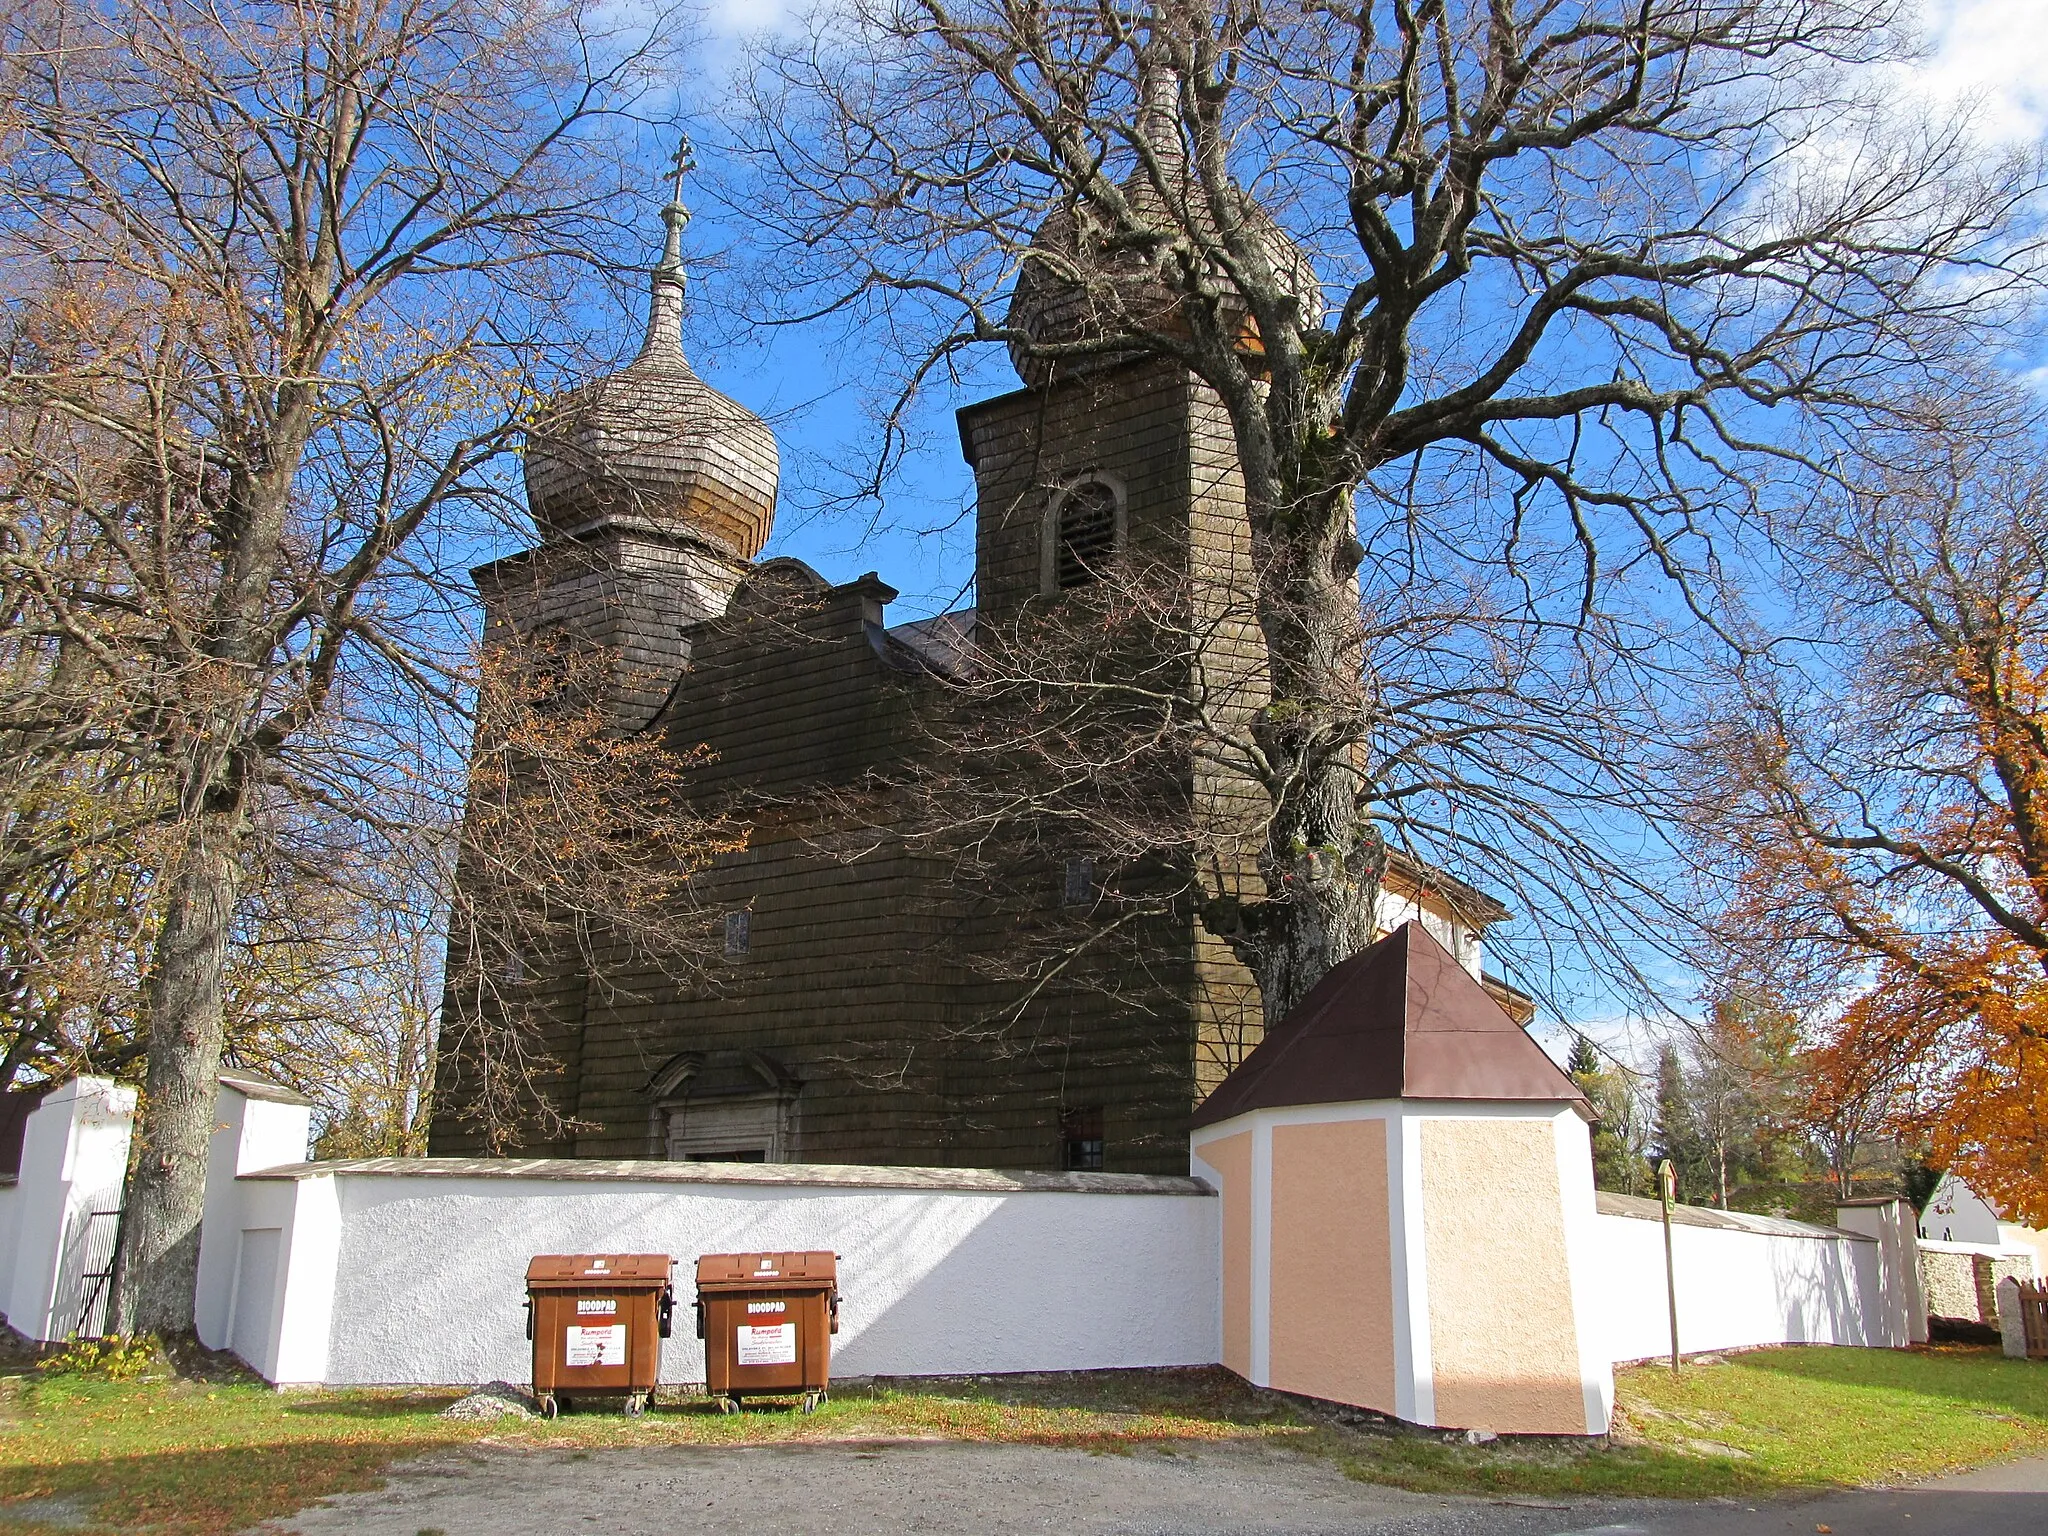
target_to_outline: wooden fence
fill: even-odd
[[[2048,1359],[2048,1283],[2019,1281],[2016,1287],[2026,1357],[2030,1359]]]

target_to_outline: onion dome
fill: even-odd
[[[1148,79],[1136,130],[1152,153],[1119,188],[1135,223],[1159,233],[1151,240],[1112,227],[1107,215],[1085,203],[1056,210],[1041,225],[1021,261],[1006,324],[1023,335],[1009,344],[1013,365],[1029,386],[1091,372],[1140,354],[1133,348],[1053,360],[1033,353],[1033,345],[1059,344],[1140,331],[1186,334],[1188,324],[1179,311],[1184,299],[1156,270],[1162,251],[1189,230],[1200,245],[1219,246],[1222,240],[1205,195],[1187,163],[1174,112],[1178,79],[1163,70]],[[1270,269],[1301,306],[1304,324],[1319,324],[1323,311],[1322,291],[1311,263],[1257,202],[1233,183],[1228,194]],[[1262,350],[1248,306],[1220,262],[1213,262],[1212,279],[1222,293],[1223,318],[1247,354],[1256,355]]]
[[[529,509],[544,535],[562,535],[602,519],[626,518],[693,535],[740,559],[752,559],[766,543],[772,524],[779,468],[775,439],[763,420],[699,379],[684,359],[681,326],[685,279],[680,256],[680,238],[690,215],[680,199],[683,173],[692,166],[687,140],[677,157],[674,199],[663,212],[667,231],[664,253],[652,276],[649,319],[642,351],[627,368],[558,396],[543,409],[528,436],[525,473]]]

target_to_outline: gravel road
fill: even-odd
[[[615,1536],[1060,1536],[1621,1536],[1754,1536],[1831,1531],[1837,1536],[2048,1536],[2048,1462],[2025,1463],[1913,1490],[1866,1492],[1762,1505],[1445,1498],[1351,1482],[1325,1463],[1276,1448],[1227,1444],[1102,1454],[1047,1448],[918,1442],[801,1447],[576,1451],[477,1447],[399,1467],[384,1490],[333,1498],[275,1527],[309,1536]]]

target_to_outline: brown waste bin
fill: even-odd
[[[736,1411],[743,1397],[802,1395],[802,1410],[808,1414],[828,1397],[831,1334],[838,1332],[839,1293],[836,1282],[836,1256],[826,1251],[703,1255],[697,1262],[697,1331],[705,1343],[707,1389],[725,1413]]]
[[[668,1255],[623,1254],[619,1255],[545,1255],[533,1257],[527,1272],[527,1336],[533,1341],[532,1386],[545,1416],[553,1418],[564,1401],[587,1396],[624,1397],[628,1415],[643,1412],[658,1383],[662,1340],[670,1335],[673,1309],[672,1260]]]

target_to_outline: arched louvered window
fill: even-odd
[[[1120,546],[1121,499],[1116,488],[1104,479],[1090,477],[1071,486],[1054,499],[1047,522],[1043,589],[1048,596],[1099,580]]]

